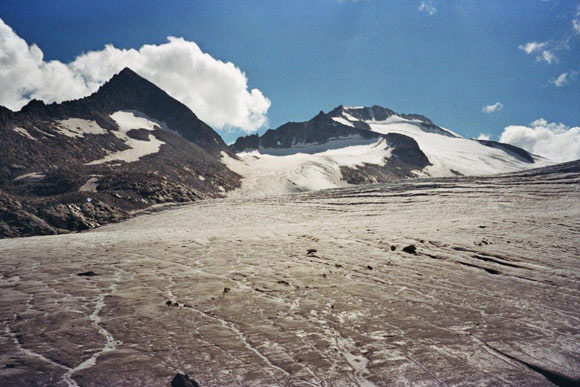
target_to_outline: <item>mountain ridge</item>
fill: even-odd
[[[351,107],[340,105],[326,113],[322,111],[308,121],[286,123],[261,135],[252,135],[238,138],[231,146],[246,165],[233,162],[227,164],[243,176],[258,175],[250,178],[258,185],[254,189],[273,191],[266,185],[277,185],[281,188],[274,192],[296,191],[337,187],[347,184],[381,183],[400,178],[431,177],[449,177],[463,175],[483,175],[515,171],[543,165],[547,161],[512,145],[464,138],[450,130],[441,127],[425,116],[418,114],[401,114],[379,105]],[[277,171],[269,168],[267,163],[279,165]],[[315,184],[308,179],[317,179],[324,182]]]
[[[90,96],[76,100],[49,104],[33,99],[18,112],[0,108],[0,134],[3,139],[0,157],[0,236],[14,236],[59,233],[93,228],[106,223],[126,218],[132,213],[156,204],[191,201],[209,197],[218,197],[240,185],[240,176],[230,170],[220,162],[223,153],[236,157],[219,135],[185,106],[158,87],[128,68],[113,77]]]

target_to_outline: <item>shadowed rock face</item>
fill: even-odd
[[[392,148],[391,157],[385,160],[385,165],[366,164],[355,168],[341,167],[341,173],[345,181],[350,184],[371,184],[391,181],[397,179],[416,177],[415,171],[420,170],[430,165],[428,158],[421,150],[415,140],[409,137],[395,133],[390,133],[382,136],[386,138],[388,146]]]
[[[518,147],[509,144],[486,140],[476,140],[484,145],[494,148],[501,149],[513,155],[520,160],[529,163],[534,163],[534,160],[528,152]]]
[[[129,220],[85,233],[0,241],[0,385],[138,385],[169,386],[179,372],[178,383],[188,383],[187,374],[202,386],[256,386],[523,385],[527,386],[578,385],[580,378],[579,311],[578,305],[580,209],[580,161],[501,176],[409,180],[273,197],[208,201]]]
[[[143,209],[155,204],[183,202],[219,196],[225,192],[239,186],[239,176],[228,169],[220,162],[221,152],[234,155],[215,131],[200,120],[185,106],[128,68],[116,75],[93,95],[79,100],[47,105],[40,101],[31,101],[18,112],[0,108],[0,134],[2,141],[0,154],[0,237],[8,237],[58,233],[88,229],[126,218],[131,212]],[[90,164],[109,155],[130,150],[133,144],[146,145],[155,141],[160,147],[134,161],[119,161]],[[124,138],[112,114],[121,111],[157,123],[153,128],[131,128]]]
[[[332,139],[336,138],[352,136],[357,136],[368,139],[381,137],[381,135],[367,130],[363,130],[344,125],[336,122],[321,111],[317,116],[310,120],[305,122],[290,122],[285,124],[274,130],[270,129],[261,136],[253,135],[239,138],[232,146],[232,150],[239,152],[258,149],[265,150],[266,154],[268,148],[277,149],[288,149],[297,144],[325,143]]]

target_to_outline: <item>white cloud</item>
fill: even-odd
[[[557,87],[562,87],[566,85],[569,81],[567,72],[564,72],[554,80],[553,81],[552,83]]]
[[[528,54],[532,54],[532,53],[540,51],[545,47],[547,46],[547,42],[537,42],[533,41],[535,42],[529,42],[518,47],[519,49],[524,51]]]
[[[498,112],[504,108],[504,106],[501,102],[497,102],[495,103],[490,105],[484,106],[481,111],[487,114]]]
[[[573,19],[572,22],[573,29],[575,33],[580,35],[580,19]]]
[[[573,35],[580,35],[580,3],[576,9],[575,15],[571,21],[572,27],[572,32],[559,39],[553,39],[543,42],[537,42],[535,41],[526,43],[518,46],[519,49],[523,51],[528,55],[535,54],[535,60],[538,62],[545,62],[549,64],[558,63],[559,60],[555,53],[562,50],[570,50],[570,40]]]
[[[476,138],[479,140],[484,140],[488,141],[492,138],[491,137],[489,134],[486,134],[480,133],[478,137]]]
[[[561,74],[557,77],[550,80],[551,81],[548,82],[557,87],[563,87],[565,86],[576,79],[578,74],[578,71],[574,70],[570,70]]]
[[[418,8],[419,11],[424,12],[431,16],[437,12],[437,10],[435,6],[434,5],[432,0],[426,0],[421,2]]]
[[[266,115],[271,103],[258,89],[249,90],[246,75],[231,62],[222,62],[203,52],[196,43],[169,36],[167,43],[156,45],[145,45],[138,49],[119,49],[109,44],[101,50],[80,54],[73,62],[66,64],[59,61],[44,61],[42,50],[34,44],[30,45],[20,37],[0,19],[0,104],[17,111],[31,99],[35,98],[50,102],[59,102],[86,96],[97,90],[99,86],[125,67],[129,67],[154,83],[187,106],[204,121],[215,128],[239,128],[247,132],[255,131],[267,123]]]
[[[549,64],[553,63],[558,62],[558,58],[555,55],[551,50],[543,50],[541,54],[537,56],[536,57],[536,61],[544,61]]]
[[[547,42],[539,42],[533,41],[525,44],[519,45],[518,48],[524,52],[529,55],[536,54],[535,61],[544,61],[549,64],[556,62],[558,60],[555,54],[554,55],[554,50],[559,50],[565,48],[563,44],[558,44],[555,46]]]
[[[506,127],[500,137],[500,142],[508,143],[522,148],[532,153],[543,156],[553,161],[562,162],[580,159],[580,127],[570,127],[561,123],[550,123],[546,120],[541,118],[525,126],[520,126],[516,125]]]

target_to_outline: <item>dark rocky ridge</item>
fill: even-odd
[[[236,152],[266,148],[280,149],[289,148],[298,143],[316,143],[320,144],[336,138],[357,135],[365,139],[384,137],[384,135],[371,131],[370,126],[365,121],[383,121],[394,115],[410,120],[416,120],[419,127],[427,132],[435,133],[451,137],[457,137],[454,134],[436,125],[429,118],[416,114],[399,114],[390,109],[375,105],[371,107],[348,108],[341,105],[327,113],[321,112],[309,121],[301,122],[288,122],[275,129],[270,129],[261,136],[253,135],[238,138],[231,148]],[[336,121],[332,118],[341,117],[346,113],[360,121],[351,121],[352,126],[346,125]]]
[[[222,195],[226,191],[240,186],[240,177],[222,164],[219,160],[221,151],[236,157],[219,135],[182,104],[151,83],[129,69],[124,69],[92,95],[82,99],[47,105],[40,101],[32,100],[17,113],[2,107],[0,111],[0,135],[2,139],[0,150],[0,237],[9,237],[58,233],[88,229],[127,218],[132,212],[160,203],[184,202]],[[150,134],[163,143],[158,153],[147,155],[135,162],[119,162],[90,165],[86,164],[110,154],[130,148],[113,133],[119,129],[110,114],[122,110],[139,112],[159,122],[162,127],[146,132],[142,129],[130,130],[127,136],[147,142]],[[59,132],[56,121],[74,118],[94,121],[108,133],[104,134],[84,133],[83,137],[68,137]],[[79,192],[80,188],[91,179],[95,179],[95,189]],[[37,174],[36,178],[15,178],[31,173]],[[25,129],[25,134],[14,131],[15,127]]]
[[[517,158],[522,161],[529,163],[534,163],[534,160],[528,152],[518,147],[508,144],[494,141],[486,140],[476,140],[480,143],[486,146],[494,148],[501,149]]]
[[[333,117],[342,117],[344,113],[345,113],[359,120],[351,123],[357,127],[363,129],[370,130],[370,126],[365,122],[361,121],[383,121],[395,115],[408,120],[416,120],[418,125],[425,131],[436,133],[450,137],[456,137],[454,134],[436,125],[428,118],[422,115],[416,114],[410,114],[398,113],[390,109],[375,105],[368,107],[364,107],[348,108],[340,105],[328,113],[328,116]]]

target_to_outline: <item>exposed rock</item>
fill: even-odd
[[[402,250],[407,253],[412,254],[416,254],[416,251],[417,249],[415,245],[411,244],[412,245],[404,246]]]
[[[94,272],[92,271],[88,271],[86,272],[78,273],[77,276],[84,276],[89,277],[96,276],[98,275]]]
[[[171,383],[171,387],[199,387],[199,384],[193,379],[187,375],[181,374],[178,373],[173,379]]]
[[[130,213],[160,203],[188,202],[210,197],[221,197],[224,193],[239,186],[240,176],[231,171],[220,162],[221,152],[236,157],[219,135],[182,104],[151,83],[128,69],[124,69],[92,95],[78,100],[48,104],[33,99],[17,113],[4,108],[0,109],[0,134],[2,141],[0,154],[0,238],[22,236],[52,234],[92,229],[101,225],[126,219]],[[154,130],[132,129],[127,132],[128,138],[147,142],[151,136],[162,143],[158,151],[131,162],[120,161],[89,165],[93,161],[130,148],[118,135],[119,127],[111,115],[120,111],[128,111],[159,123]],[[98,175],[98,192],[78,192],[85,183]],[[64,130],[62,122],[73,122]],[[203,180],[197,178],[201,174],[208,177]]]

